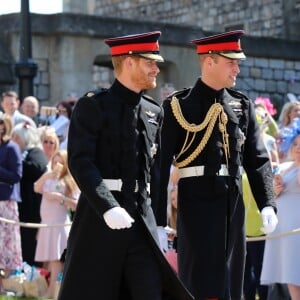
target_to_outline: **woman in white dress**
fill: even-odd
[[[285,142],[290,155],[291,161],[280,164],[278,174],[274,175],[274,192],[277,197],[277,214],[279,222],[276,229],[272,234],[278,234],[290,231],[295,229],[300,228],[300,218],[299,214],[300,210],[300,129],[295,128],[292,134],[286,138]],[[300,234],[286,235],[281,237],[272,239],[266,241],[261,279],[261,284],[269,285],[275,283],[283,283],[288,285],[288,289],[292,300],[300,300],[300,258],[299,254],[300,244]]]

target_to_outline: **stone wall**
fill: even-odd
[[[114,75],[111,66],[109,49],[102,39],[111,36],[123,35],[138,32],[145,32],[155,30],[162,30],[162,36],[160,37],[161,53],[165,59],[165,63],[159,65],[161,71],[158,77],[158,88],[148,92],[156,98],[163,98],[164,94],[174,89],[180,89],[193,85],[200,73],[198,59],[194,46],[190,45],[189,41],[202,35],[207,35],[199,27],[174,25],[155,22],[142,22],[94,16],[69,14],[45,15],[32,14],[33,36],[32,43],[33,60],[38,64],[38,73],[34,80],[35,94],[41,102],[54,104],[72,94],[80,95],[94,88],[109,86],[114,79]],[[242,39],[242,45],[247,56],[247,60],[240,62],[241,73],[238,77],[236,88],[253,98],[260,96],[270,97],[280,107],[285,100],[287,93],[293,93],[300,96],[300,42],[280,39],[257,37],[250,37],[246,35]],[[0,38],[7,45],[7,49],[14,61],[18,61],[19,53],[19,27],[17,14],[0,16]],[[17,85],[13,85],[12,88],[17,90]],[[0,85],[0,89],[7,88]]]
[[[207,31],[220,32],[232,29],[245,29],[250,35],[257,36],[268,36],[293,39],[300,39],[300,34],[298,29],[300,24],[299,16],[300,12],[299,0],[253,0],[249,1],[231,0],[226,1],[218,0],[201,1],[197,0],[111,0],[87,0],[83,10],[83,1],[79,0],[65,0],[64,11],[68,12],[83,13],[144,21],[157,21],[166,23],[198,26]]]
[[[248,57],[247,60],[243,61],[240,66],[241,71],[238,82],[237,88],[243,91],[253,99],[257,96],[262,96],[269,97],[276,103],[277,107],[281,107],[282,103],[286,100],[287,93],[293,93],[300,96],[300,61],[277,59],[275,59]]]

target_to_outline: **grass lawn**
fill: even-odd
[[[37,300],[41,298],[33,298],[19,297],[15,297],[1,296],[0,294],[0,300]]]
[[[32,298],[16,297],[0,296],[0,300],[37,300],[37,298]]]

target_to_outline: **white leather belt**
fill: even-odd
[[[205,175],[205,166],[195,166],[191,167],[179,168],[179,174],[180,178],[191,177],[197,176],[201,176]],[[223,164],[222,164],[220,169],[219,170],[215,175],[218,176],[229,176],[229,172],[227,166]],[[239,167],[240,176],[242,173],[242,167]]]
[[[122,189],[122,184],[123,184],[121,179],[103,179],[103,181],[109,190],[114,191],[121,191]],[[138,182],[136,179],[135,183],[135,187],[134,192],[138,192]],[[147,188],[146,186],[147,192],[151,193],[150,192],[150,183],[147,183]]]

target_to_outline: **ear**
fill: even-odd
[[[211,67],[214,62],[213,57],[209,56],[207,56],[205,60],[206,60],[206,63],[209,67],[210,65]]]
[[[134,62],[135,61],[131,58],[133,57],[127,56],[124,61],[124,65],[125,65],[127,69],[132,67],[132,66]]]

